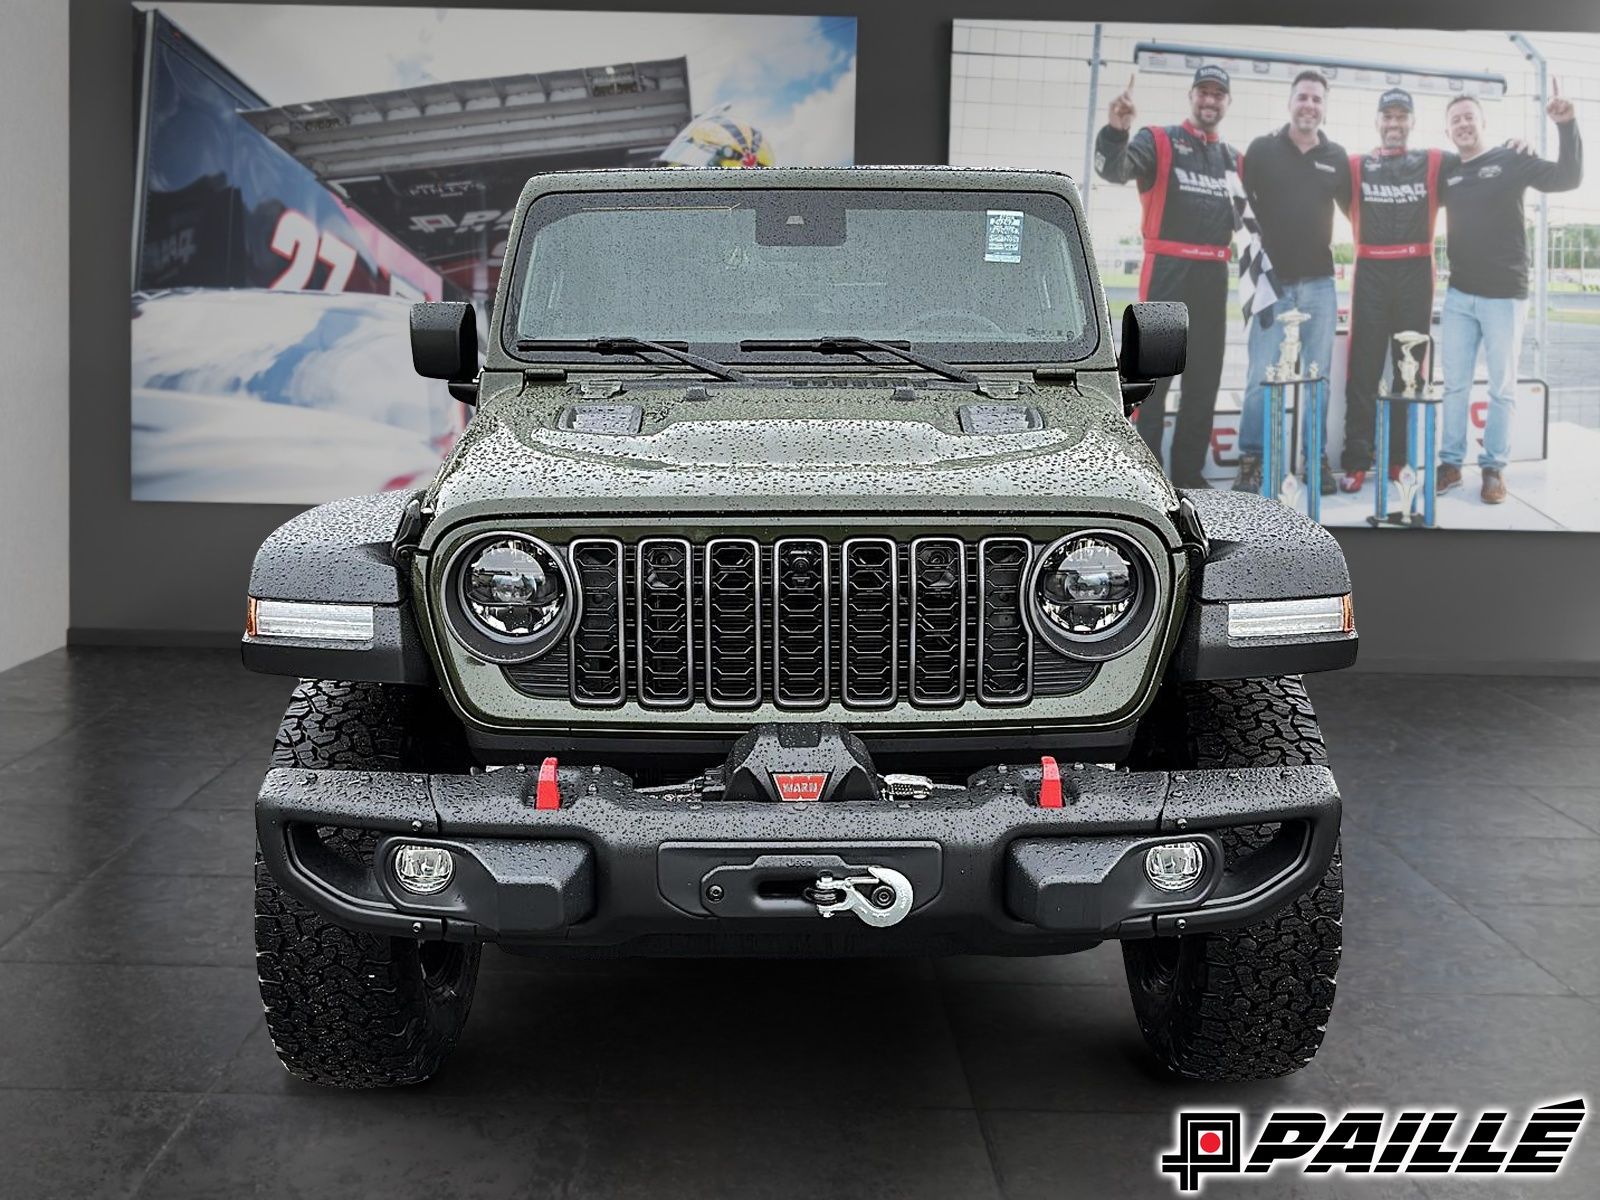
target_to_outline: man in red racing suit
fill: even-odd
[[[1402,331],[1430,332],[1434,278],[1433,245],[1443,153],[1439,150],[1410,150],[1407,145],[1414,118],[1413,98],[1403,89],[1391,88],[1380,96],[1376,123],[1381,145],[1369,154],[1351,156],[1351,195],[1349,213],[1354,234],[1356,261],[1352,294],[1340,490],[1350,494],[1360,490],[1375,460],[1376,399],[1385,361],[1395,359],[1393,379],[1399,379],[1393,336]],[[1402,408],[1391,414],[1389,463],[1395,469],[1407,462],[1407,428]]]
[[[1112,184],[1136,181],[1142,204],[1144,252],[1138,299],[1180,301],[1188,306],[1189,332],[1179,414],[1172,442],[1169,475],[1179,487],[1207,488],[1203,472],[1211,437],[1213,411],[1222,368],[1231,276],[1231,245],[1236,224],[1228,176],[1242,170],[1242,155],[1219,139],[1217,130],[1231,100],[1229,75],[1223,68],[1206,64],[1196,71],[1190,92],[1191,116],[1179,126],[1147,126],[1130,135],[1136,110],[1131,99],[1132,85],[1111,102],[1108,123],[1097,132],[1095,157],[1097,174]],[[1159,458],[1168,380],[1161,380],[1136,417],[1139,433]]]

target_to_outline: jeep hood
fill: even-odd
[[[595,433],[560,427],[562,410],[579,401],[573,388],[495,396],[478,414],[431,488],[430,503],[441,517],[593,513],[867,512],[922,513],[991,511],[1009,513],[1090,511],[1148,517],[1172,510],[1177,497],[1128,422],[1092,391],[1042,387],[999,402],[967,391],[918,393],[915,400],[892,399],[889,388],[807,388],[715,389],[704,399],[684,399],[681,387],[668,398],[646,392],[619,395],[603,403],[639,405],[642,417],[638,433]],[[1031,406],[1044,427],[995,433],[966,433],[960,425],[961,404]]]

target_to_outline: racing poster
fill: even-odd
[[[1125,305],[1140,299],[1182,299],[1192,307],[1188,371],[1134,417],[1177,484],[1259,491],[1334,527],[1600,530],[1600,173],[1583,153],[1600,120],[1600,34],[961,20],[953,28],[949,160],[955,166],[1048,169],[1070,174],[1080,187],[1115,334]],[[1226,321],[1196,319],[1194,306],[1226,307]]]
[[[135,4],[135,219],[132,240],[132,492],[134,500],[314,504],[352,494],[416,486],[430,477],[470,416],[439,383],[413,374],[408,340],[409,304],[420,299],[467,299],[488,315],[515,201],[529,176],[548,170],[642,166],[850,165],[854,155],[856,30],[854,18],[187,3]]]

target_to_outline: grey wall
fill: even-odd
[[[0,301],[0,533],[0,670],[60,646],[66,638],[68,601],[68,358],[67,82],[63,69],[68,53],[68,11],[58,0],[7,0],[0,50],[0,159],[8,175],[0,191],[0,259],[5,271],[4,299]]]
[[[263,536],[296,510],[279,507],[134,503],[129,500],[128,355],[131,35],[125,0],[71,0],[72,322],[79,336],[72,369],[72,639],[76,641],[213,641],[237,636],[250,557]],[[1593,597],[1600,594],[1600,534],[1407,533],[1340,531],[1355,580],[1362,669],[1600,673],[1600,626]],[[795,3],[754,0],[575,0],[543,5],[477,0],[480,7],[853,14],[859,18],[857,159],[862,162],[937,163],[946,160],[950,21],[958,16],[1069,20],[1185,20],[1198,12],[1193,0],[1139,0],[1117,6],[1058,0],[801,0]],[[1504,28],[1508,5],[1487,0],[1360,0],[1325,9],[1241,0],[1215,0],[1203,7],[1211,21],[1465,28]],[[1524,29],[1600,30],[1600,12],[1590,0],[1526,0],[1514,9]]]

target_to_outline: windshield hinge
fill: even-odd
[[[992,399],[1000,400],[1015,399],[1022,395],[1022,383],[1017,380],[984,380],[977,385],[976,392]]]
[[[522,371],[522,385],[524,389],[542,384],[566,382],[567,372],[565,368],[554,366],[537,366],[535,367],[524,367]]]
[[[1196,553],[1202,563],[1210,557],[1210,541],[1204,530],[1197,508],[1188,496],[1180,496],[1178,504],[1172,513],[1175,523],[1182,539],[1183,548]]]
[[[423,503],[424,491],[418,491],[405,505],[390,544],[391,561],[402,570],[402,587],[404,579],[403,569],[409,566],[431,512]]]
[[[1078,373],[1075,368],[1055,366],[1046,366],[1033,369],[1033,381],[1043,384],[1068,385],[1075,385]]]

